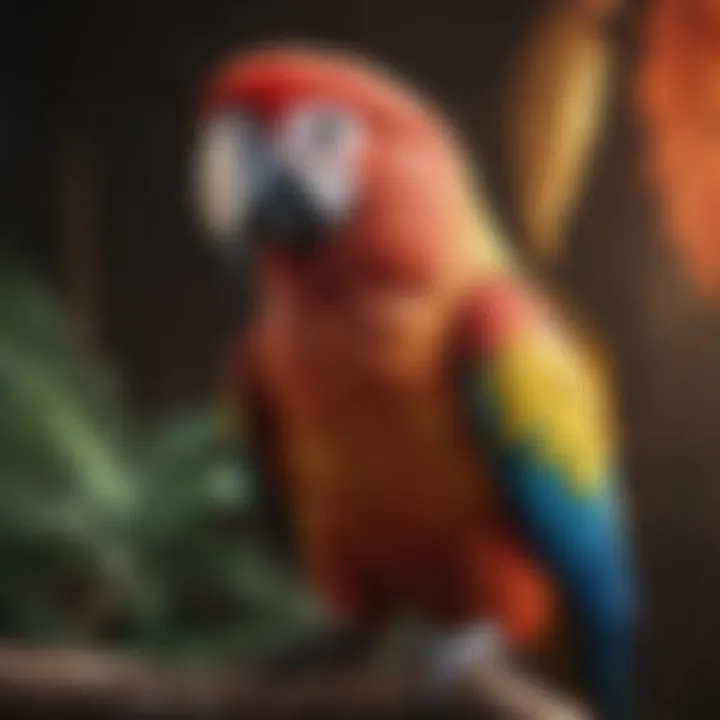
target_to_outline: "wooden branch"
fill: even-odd
[[[515,671],[508,666],[486,663],[473,668],[468,674],[464,684],[465,693],[473,704],[481,706],[495,717],[507,720],[592,720],[588,710],[575,701],[564,697],[538,681]]]
[[[79,650],[37,649],[0,646],[0,717],[55,717],[64,711],[71,717],[126,718],[145,717],[200,718],[320,716],[327,717],[346,716],[348,712],[358,716],[415,716],[428,709],[416,682],[408,675],[370,670],[337,671],[291,680],[273,681],[245,672],[229,670],[200,671],[153,663],[131,656]],[[469,673],[458,694],[457,708],[492,718],[512,718],[516,720],[588,720],[587,712],[506,668],[486,665]]]

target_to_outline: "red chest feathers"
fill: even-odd
[[[406,344],[393,355],[393,346],[376,347],[317,341],[307,334],[290,343],[287,335],[275,334],[264,345],[262,361],[264,383],[273,412],[278,467],[304,555],[318,582],[332,594],[361,585],[366,595],[371,586],[389,602],[428,605],[428,575],[441,588],[440,575],[462,574],[459,566],[470,538],[475,538],[491,505],[480,461],[460,410],[443,348],[429,343]]]
[[[312,325],[266,326],[254,337],[264,393],[272,414],[272,449],[278,476],[273,480],[281,483],[309,574],[336,614],[369,622],[408,608],[442,621],[473,619],[488,613],[498,616],[512,636],[524,641],[535,639],[547,626],[551,604],[548,584],[516,531],[508,524],[463,415],[453,382],[452,365],[442,335],[420,321],[413,327],[405,315],[398,325],[409,332],[371,338],[354,327],[313,319]]]

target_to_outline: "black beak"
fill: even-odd
[[[279,166],[264,188],[259,193],[249,209],[246,232],[250,234],[257,245],[271,244],[285,249],[292,253],[301,255],[318,245],[321,237],[324,223],[321,214],[315,207],[304,187],[302,180],[286,168]]]

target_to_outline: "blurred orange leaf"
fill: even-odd
[[[636,97],[644,124],[646,144],[646,170],[658,194],[664,229],[697,287],[720,300],[720,4],[713,0],[654,0],[648,7],[642,22],[639,72],[637,78]]]

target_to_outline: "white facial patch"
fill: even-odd
[[[201,130],[196,143],[193,161],[193,192],[196,210],[202,227],[213,236],[219,238],[230,237],[242,221],[248,201],[247,194],[248,182],[243,143],[241,126],[238,120],[233,118],[219,118],[212,121]]]
[[[362,138],[361,128],[355,118],[344,109],[331,105],[320,104],[302,106],[285,118],[280,127],[277,139],[280,154],[300,180],[313,203],[329,220],[336,220],[348,213],[356,195],[357,175],[357,160]]]

